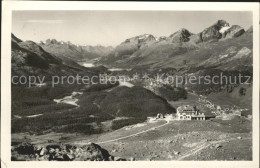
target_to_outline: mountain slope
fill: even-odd
[[[90,70],[90,71],[86,68],[79,65],[75,62],[69,59],[63,58],[59,58],[47,52],[40,46],[34,42],[32,41],[23,41],[18,38],[14,35],[12,33],[12,49],[11,53],[12,59],[12,75],[27,75],[25,76],[34,75],[43,75],[49,77],[52,75],[70,75],[80,73],[95,73],[95,70]]]
[[[188,30],[184,29],[179,30],[163,40],[157,41],[153,38],[149,39],[149,45],[142,45],[138,40],[139,36],[127,40],[116,47],[116,52],[112,53],[106,57],[101,58],[100,63],[112,66],[134,68],[144,66],[148,67],[151,69],[157,69],[170,67],[178,69],[189,69],[192,67],[198,67],[202,66],[209,67],[213,67],[220,66],[220,64],[227,64],[225,65],[221,65],[220,69],[224,69],[233,63],[238,66],[233,66],[231,70],[241,70],[242,63],[244,60],[248,60],[244,66],[251,66],[252,61],[251,60],[252,54],[250,54],[252,49],[252,32],[246,32],[242,27],[235,25],[230,26],[225,20],[218,20],[216,23],[197,34],[190,33]],[[242,58],[240,60],[240,56],[235,57],[236,53],[243,54],[247,54]],[[221,61],[225,56],[225,61]],[[242,47],[246,47],[242,51]]]

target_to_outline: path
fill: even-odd
[[[159,126],[154,127],[147,130],[142,131],[137,133],[126,136],[111,140],[101,142],[97,142],[97,144],[103,144],[116,141],[124,139],[131,137],[133,137],[146,132],[157,129],[158,128],[162,127],[170,123],[169,122],[169,121],[166,120],[166,123]]]
[[[162,127],[168,124],[169,124],[170,120],[169,119],[165,119],[166,123],[152,128],[146,130],[133,134],[118,138],[110,140],[98,142],[94,142],[97,144],[103,144],[112,142],[128,138],[136,136],[140,134],[142,134],[149,131],[154,130],[158,128]],[[80,144],[82,143],[78,143],[76,144]]]
[[[206,142],[198,146],[193,149],[190,149],[192,150],[186,152],[186,154],[178,158],[177,160],[182,160],[197,153],[202,150],[214,144],[221,143],[233,140],[237,140],[237,138],[229,138],[229,139],[214,141],[210,142],[207,144]],[[242,140],[248,139],[252,139],[250,138],[245,138]]]

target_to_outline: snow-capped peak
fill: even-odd
[[[151,35],[147,34],[143,34],[145,35],[140,35],[138,39],[145,39],[149,37]]]

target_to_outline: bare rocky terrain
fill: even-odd
[[[80,146],[88,144],[91,142],[95,142],[103,148],[109,151],[110,154],[116,157],[124,158],[128,160],[252,160],[252,143],[251,122],[246,119],[236,118],[229,121],[224,122],[220,120],[206,121],[201,122],[195,121],[179,121],[173,120],[168,123],[165,121],[157,121],[161,124],[156,123],[150,124],[148,129],[146,125],[129,128],[129,127],[123,128],[106,134],[95,136],[85,136],[81,135],[70,137],[72,135],[67,135],[67,140],[65,135],[59,135],[59,139],[56,140],[66,144],[74,144]],[[51,137],[47,134],[44,140],[39,136],[42,144],[49,144],[48,139],[52,139],[56,142],[55,137]],[[38,137],[32,137],[30,140],[34,141]],[[235,130],[231,127],[236,127],[236,130]],[[20,133],[18,137],[22,137]]]

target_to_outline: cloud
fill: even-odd
[[[66,21],[64,20],[24,20],[19,22],[33,23],[43,23],[58,24],[63,23]]]

